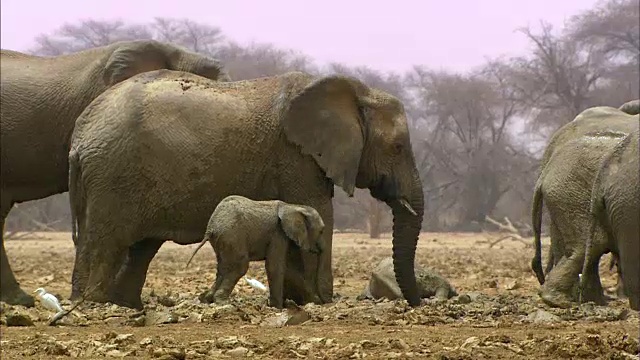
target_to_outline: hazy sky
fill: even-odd
[[[529,45],[523,35],[514,31],[518,27],[529,24],[537,26],[541,18],[559,27],[572,15],[596,5],[596,0],[399,0],[390,1],[370,0],[234,0],[225,1],[203,0],[2,0],[1,7],[1,46],[6,49],[25,50],[33,45],[32,38],[41,33],[49,33],[65,22],[73,22],[89,18],[105,20],[121,19],[128,22],[146,22],[155,17],[185,17],[200,22],[219,26],[227,37],[243,43],[252,41],[273,43],[279,46],[297,49],[309,55],[321,64],[331,61],[343,62],[349,65],[367,65],[377,69],[403,71],[416,64],[460,70],[483,64],[485,57],[524,53]]]

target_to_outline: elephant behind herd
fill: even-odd
[[[223,197],[238,195],[260,201],[277,200],[313,207],[321,216],[326,228],[320,242],[324,251],[317,257],[289,246],[283,296],[299,303],[333,301],[331,262],[333,218],[332,198],[335,184],[352,196],[355,187],[370,190],[372,196],[390,205],[393,215],[393,267],[400,291],[412,307],[421,303],[414,270],[415,253],[424,210],[424,196],[412,150],[403,103],[389,94],[369,87],[354,78],[335,75],[320,77],[298,72],[232,83],[217,60],[157,41],[129,41],[48,59],[2,49],[1,207],[2,225],[13,204],[69,191],[76,256],[72,278],[72,299],[84,295],[91,300],[142,308],[140,296],[149,264],[162,244],[169,239],[182,245],[201,241],[211,214]],[[620,144],[638,142],[627,135],[637,132],[640,101],[630,102],[617,109],[603,106],[586,110],[554,134],[543,156],[540,175],[535,187],[532,216],[536,248],[532,267],[541,285],[541,299],[554,306],[566,306],[579,297],[601,303],[605,300],[596,267],[601,254],[610,251],[617,255],[626,292],[637,309],[637,284],[627,280],[640,272],[629,263],[638,262],[637,241],[618,221],[619,208],[637,210],[638,204],[616,202],[626,192],[614,190],[620,182],[615,169],[638,166]],[[34,299],[21,290],[8,263],[3,241],[0,262],[0,300],[32,307]],[[551,213],[551,247],[547,274],[542,269],[540,237],[543,204]],[[622,179],[637,186],[637,176]]]
[[[140,73],[157,69],[167,69],[190,72],[209,79],[225,81],[228,77],[222,66],[217,60],[165,43],[144,40],[118,42],[110,45],[50,58],[30,55],[3,49],[0,54],[1,75],[0,140],[2,145],[0,149],[0,210],[1,220],[0,227],[4,228],[4,221],[14,204],[48,197],[68,190],[68,155],[70,140],[76,119],[93,100],[110,87]],[[33,306],[34,300],[19,287],[7,258],[3,238],[0,259],[0,300],[14,304]]]
[[[603,304],[605,300],[599,276],[599,261],[602,254],[611,252],[618,258],[623,257],[628,260],[618,262],[619,271],[626,294],[632,303],[637,302],[638,290],[630,291],[625,281],[639,278],[638,260],[640,253],[626,250],[638,243],[638,232],[629,231],[629,225],[623,230],[615,227],[615,223],[607,219],[602,227],[593,225],[601,216],[592,211],[592,192],[596,178],[610,153],[620,147],[626,137],[638,131],[640,100],[634,100],[623,105],[618,109],[607,107],[596,107],[585,110],[572,121],[555,132],[544,152],[540,173],[534,191],[532,218],[535,241],[535,255],[532,261],[532,267],[541,285],[540,294],[543,301],[552,306],[569,307],[571,303],[579,299]],[[542,271],[540,238],[543,202],[549,212],[551,245],[547,275]],[[626,187],[609,196],[607,202],[617,203],[615,198],[625,198],[633,195],[633,189],[637,189],[637,179],[629,176],[625,180]],[[638,159],[627,156],[627,160],[621,167],[633,173],[638,173]],[[639,212],[637,203],[626,203],[625,212],[630,216]],[[621,234],[627,243],[622,247],[613,245],[621,241]],[[638,219],[637,215],[633,220],[637,229]],[[629,256],[635,258],[635,263],[628,261]],[[587,251],[587,241],[591,242]]]

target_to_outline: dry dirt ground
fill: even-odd
[[[47,326],[48,318],[54,314],[38,304],[30,309],[1,304],[1,359],[101,358],[106,357],[181,359],[241,357],[291,359],[427,358],[432,359],[552,359],[565,358],[604,359],[638,359],[638,312],[630,311],[626,300],[612,300],[606,307],[586,304],[569,309],[552,309],[545,306],[536,295],[538,284],[529,266],[533,248],[517,241],[506,240],[491,248],[489,242],[500,234],[422,233],[417,258],[422,266],[434,269],[449,279],[461,296],[439,303],[433,300],[416,309],[409,309],[404,301],[357,301],[356,297],[368,281],[370,272],[382,258],[391,254],[390,238],[369,239],[363,234],[335,234],[334,239],[334,282],[335,302],[324,306],[308,305],[302,309],[278,311],[266,306],[266,295],[241,280],[235,288],[232,302],[225,306],[201,304],[197,296],[213,282],[215,275],[215,256],[208,245],[197,254],[189,268],[183,268],[195,245],[183,247],[167,242],[151,264],[143,294],[145,312],[115,306],[84,303],[57,326]],[[69,308],[70,282],[74,253],[69,234],[47,234],[47,239],[7,241],[6,246],[11,263],[23,288],[29,292],[40,286],[62,299],[63,307]],[[608,270],[608,254],[601,263],[602,282],[609,293],[615,288],[616,276]],[[251,264],[248,275],[266,284],[263,262]],[[7,323],[24,322],[34,321],[32,326],[7,326]],[[544,254],[547,254],[548,239],[544,239]]]

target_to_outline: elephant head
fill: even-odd
[[[640,113],[640,100],[633,100],[625,103],[621,105],[618,109],[630,115],[636,115]]]
[[[372,196],[390,206],[393,214],[393,257],[395,274],[403,295],[412,307],[420,303],[414,271],[415,253],[424,210],[424,198],[421,181],[418,174],[410,141],[407,119],[402,102],[387,93],[368,87],[355,78],[335,75],[305,82],[300,91],[293,91],[287,106],[283,107],[282,122],[287,139],[300,146],[302,152],[311,156],[330,179],[352,197],[355,187],[368,188]]]
[[[280,226],[286,236],[299,246],[301,250],[317,254],[321,253],[323,249],[321,240],[321,236],[325,226],[324,222],[318,212],[313,208],[306,206],[293,205],[280,202],[277,210]]]
[[[115,49],[108,58],[104,67],[103,74],[104,83],[108,86],[112,86],[137,74],[158,69],[165,69],[188,72],[211,79],[221,81],[229,81],[230,79],[220,63],[216,60],[174,45],[151,40],[137,40],[116,43],[112,45]]]

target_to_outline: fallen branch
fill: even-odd
[[[495,220],[488,216],[485,216],[485,220],[490,223],[496,226],[503,232],[510,233],[507,235],[503,236],[496,240],[490,242],[489,246],[490,248],[494,246],[503,240],[510,239],[518,241],[528,246],[530,245],[519,233],[518,229],[514,227],[510,220],[506,216],[504,219],[506,223],[503,224]]]
[[[48,325],[51,326],[55,326],[57,322],[71,313],[80,305],[84,302],[88,294],[88,292],[84,292],[81,298],[68,310],[63,311],[56,314],[54,316],[49,322]]]
[[[518,231],[513,225],[507,217],[504,218],[506,224],[502,224],[497,221],[493,219],[487,215],[485,218],[486,221],[495,225],[501,230],[507,232],[514,234],[517,234],[517,236],[520,236]]]
[[[496,240],[489,243],[489,248],[491,248],[500,242],[504,240],[510,239],[514,240],[519,241],[524,244],[524,245],[529,246],[530,244],[518,235],[513,234],[515,235],[507,235],[500,238]]]

